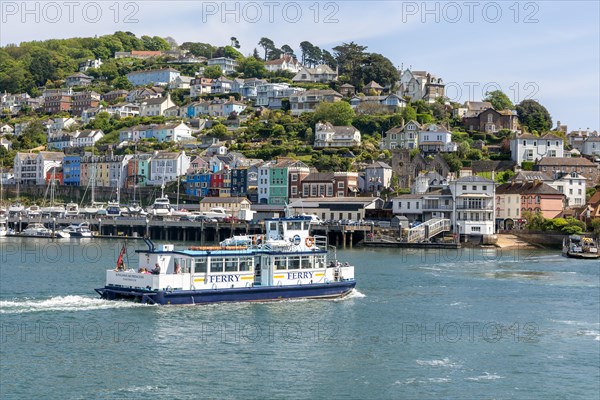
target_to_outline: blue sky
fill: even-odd
[[[567,2],[553,1],[520,2],[514,1],[433,2],[411,1],[258,1],[254,2],[146,1],[120,2],[117,11],[113,1],[80,1],[71,9],[62,2],[27,2],[28,11],[24,9],[21,2],[1,0],[0,45],[40,39],[101,35],[124,29],[139,35],[171,36],[180,43],[187,41],[200,41],[218,45],[228,44],[232,35],[239,39],[244,54],[250,54],[262,36],[270,38],[279,46],[286,44],[297,50],[300,42],[305,40],[326,49],[351,41],[368,46],[368,51],[382,53],[396,65],[412,66],[414,70],[426,70],[444,79],[448,87],[447,93],[454,101],[479,100],[484,96],[485,88],[500,88],[515,102],[532,97],[547,107],[555,124],[558,119],[570,129],[600,129],[600,1]]]

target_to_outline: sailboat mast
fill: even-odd
[[[92,205],[94,204],[95,200],[95,187],[96,169],[94,159],[92,154],[92,165],[91,184],[91,201]]]

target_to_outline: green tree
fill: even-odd
[[[506,109],[513,110],[515,107],[507,95],[500,90],[496,90],[491,92],[487,92],[484,100],[491,103],[495,110],[504,110]]]
[[[524,100],[516,106],[517,113],[520,124],[525,127],[531,132],[536,131],[541,133],[550,130],[552,126],[552,120],[550,114],[544,106],[534,100]]]
[[[222,71],[220,67],[218,66],[209,66],[204,68],[203,76],[210,79],[216,79],[222,76]]]
[[[270,39],[265,37],[263,37],[259,40],[258,45],[264,49],[265,53],[264,60],[268,60],[268,56],[269,52],[275,49],[275,45],[273,41],[273,40]]]
[[[367,46],[362,46],[352,42],[348,43],[344,43],[333,48],[335,58],[339,67],[339,73],[347,75],[352,77],[357,75],[356,71],[361,67]]]
[[[415,109],[410,105],[406,105],[406,106],[402,111],[402,116],[404,120],[405,123],[407,123],[412,120],[412,121],[416,121],[417,119],[417,113]]]
[[[239,72],[244,74],[244,78],[256,77],[257,78],[262,78],[266,76],[267,72],[265,64],[262,60],[258,60],[253,57],[247,57],[239,62],[238,71]]]
[[[361,83],[367,83],[373,80],[383,86],[393,86],[399,78],[398,70],[389,59],[380,54],[372,53],[363,57],[359,68],[356,68],[352,75],[354,84],[357,86]]]
[[[335,126],[343,126],[350,125],[355,115],[354,111],[351,107],[350,104],[344,101],[332,102],[334,103],[326,102],[319,103],[314,112],[313,119],[315,122],[322,121],[326,121]]]

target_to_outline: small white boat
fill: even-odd
[[[77,238],[88,238],[93,236],[92,232],[90,228],[89,223],[85,222],[78,224],[73,224],[62,230],[62,232],[67,233],[72,237]]]
[[[120,204],[117,202],[109,201],[107,206],[106,209],[106,215],[110,217],[117,217],[121,216],[122,210]]]
[[[104,208],[104,204],[99,202],[92,202],[87,206],[83,208],[80,212],[84,214],[93,215],[97,214],[99,210],[103,210]]]
[[[167,196],[163,196],[165,197],[160,197],[155,199],[154,203],[147,210],[148,214],[155,216],[169,216],[173,213],[173,209]]]
[[[61,206],[48,206],[50,207],[45,207],[41,208],[41,214],[45,216],[54,217],[60,217],[64,216],[65,212],[65,208]]]
[[[220,207],[215,207],[210,209],[210,211],[202,212],[202,216],[206,218],[213,219],[222,220],[232,216],[226,212],[228,211],[224,208]]]
[[[68,203],[65,208],[65,216],[68,217],[74,217],[79,215],[79,208],[78,204],[74,203]]]
[[[35,204],[33,204],[25,210],[27,217],[31,218],[40,216],[42,211],[41,207]]]
[[[140,206],[138,202],[134,201],[129,205],[124,208],[126,208],[126,212],[124,212],[128,215],[134,216],[138,215],[147,215],[147,212]]]
[[[17,216],[21,214],[26,212],[25,208],[21,203],[17,202],[18,203],[11,204],[8,209],[9,216]]]

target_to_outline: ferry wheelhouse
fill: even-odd
[[[354,267],[337,261],[335,247],[328,246],[326,236],[309,236],[310,217],[294,217],[265,220],[266,235],[238,236],[227,240],[216,246],[201,246],[178,250],[173,245],[165,244],[157,248],[147,239],[148,250],[139,250],[139,270],[124,270],[118,262],[118,268],[106,271],[106,285],[96,290],[103,299],[114,300],[123,299],[152,304],[202,304],[218,302],[265,301],[299,298],[334,298],[346,296],[355,286]]]

